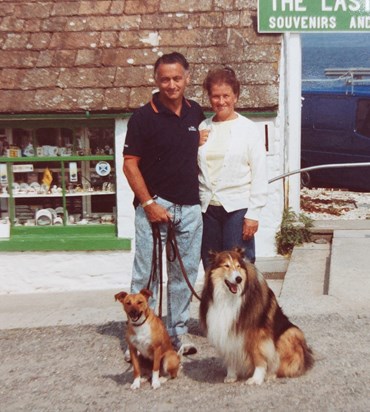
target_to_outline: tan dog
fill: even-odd
[[[140,388],[141,378],[141,371],[138,351],[143,358],[153,361],[151,386],[155,389],[159,388],[161,384],[159,376],[161,365],[165,374],[169,374],[171,378],[176,378],[180,365],[180,356],[173,348],[169,335],[162,321],[155,314],[148,304],[148,299],[152,296],[152,292],[146,289],[142,289],[138,294],[129,294],[125,292],[121,292],[115,295],[115,300],[121,302],[127,315],[128,323],[126,338],[129,347],[132,363],[134,370],[134,380],[130,389],[136,389]]]

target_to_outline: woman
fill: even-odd
[[[243,248],[248,259],[253,263],[255,262],[255,245],[254,236],[258,229],[260,212],[267,200],[268,186],[265,148],[263,139],[254,123],[236,112],[235,108],[240,92],[240,84],[232,68],[221,68],[209,72],[202,86],[207,92],[214,115],[200,124],[201,138],[198,156],[200,191],[200,196],[203,215],[203,222],[202,259],[204,268],[208,266],[209,251],[217,251],[228,250],[236,246]]]

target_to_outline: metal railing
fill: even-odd
[[[314,170],[329,168],[338,168],[345,167],[343,168],[352,167],[363,167],[370,166],[370,162],[362,162],[360,163],[348,163],[328,164],[320,165],[303,168],[292,171],[278,176],[274,178],[269,180],[268,183],[272,183],[278,180],[295,174],[309,171]]]

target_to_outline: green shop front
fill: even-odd
[[[116,142],[116,121],[114,117],[87,114],[79,115],[40,117],[34,115],[6,117],[0,118],[0,251],[8,251],[129,250],[131,246],[130,238],[119,236],[119,218],[117,212],[117,161],[121,161],[123,138],[121,133],[121,142]]]

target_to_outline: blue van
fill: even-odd
[[[302,97],[301,163],[302,168],[313,166],[328,164],[370,162],[370,84],[347,83],[340,87],[303,90]],[[363,191],[370,191],[370,166],[355,167],[327,168],[301,173],[301,179],[302,185],[308,187],[332,187]]]

